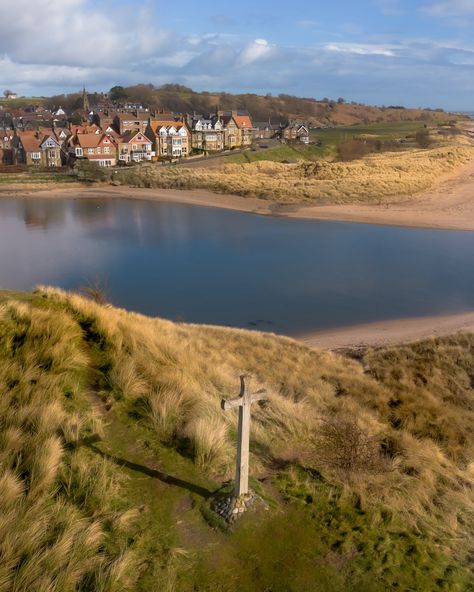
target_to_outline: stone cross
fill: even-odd
[[[265,392],[261,391],[254,394],[250,393],[248,385],[249,376],[244,374],[240,376],[241,385],[240,396],[231,400],[221,400],[221,408],[225,411],[239,406],[238,441],[236,467],[235,492],[235,497],[237,498],[248,493],[249,465],[249,449],[251,406],[253,402],[268,400],[268,396]]]

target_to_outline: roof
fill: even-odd
[[[77,125],[73,126],[74,133],[77,134],[94,134],[99,135],[98,132],[100,132],[101,128],[95,124],[91,124],[89,125]]]
[[[139,135],[143,136],[144,140],[149,143],[151,143],[151,140],[141,132],[136,130],[134,131],[128,131],[124,133],[120,141],[122,143],[128,143],[132,141],[137,135]]]
[[[103,145],[104,143],[109,144],[116,146],[116,142],[114,138],[107,134],[77,134],[74,139],[74,144],[77,144],[84,149],[92,148],[96,148]]]
[[[139,120],[137,121],[148,121],[150,114],[148,113],[143,113],[135,114],[132,112],[128,113],[120,113],[115,116],[120,120],[125,121]]]
[[[96,148],[99,144],[103,136],[96,134],[76,134],[75,141],[83,148]]]
[[[236,123],[237,127],[240,129],[250,129],[253,127],[252,122],[249,115],[233,115],[233,118]]]
[[[157,134],[161,128],[165,127],[166,128],[174,127],[178,131],[182,128],[188,129],[187,127],[182,121],[164,120],[154,120],[150,123],[153,133]]]
[[[39,141],[33,132],[18,132],[18,136],[25,151],[26,152],[37,152],[41,150]]]

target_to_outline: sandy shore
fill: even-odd
[[[308,346],[323,349],[334,350],[359,349],[369,347],[384,347],[404,344],[432,337],[439,337],[453,334],[462,331],[474,331],[474,312],[434,317],[424,317],[384,321],[312,333],[295,337],[296,340],[301,342]]]
[[[301,205],[285,205],[261,199],[214,193],[206,190],[180,190],[131,188],[127,187],[67,185],[31,186],[0,186],[0,199],[4,197],[73,198],[122,198],[172,202],[220,208],[256,213],[262,215],[284,216],[294,218],[331,220],[413,227],[422,227],[443,229],[474,230],[474,160],[455,172],[443,177],[437,186],[426,192],[414,196],[394,198],[392,202],[378,205],[370,204],[318,205],[313,206]]]

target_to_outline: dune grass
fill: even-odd
[[[367,353],[361,361],[305,348],[292,340],[248,331],[174,323],[127,312],[55,289],[42,288],[25,302],[5,295],[0,307],[0,378],[6,388],[0,398],[0,506],[0,591],[73,590],[253,591],[258,590],[302,592],[321,590],[469,590],[474,584],[469,564],[473,551],[473,419],[474,335],[468,334]],[[251,372],[255,389],[264,387],[270,395],[271,405],[253,410],[251,447],[252,485],[267,502],[226,534],[208,526],[208,497],[234,474],[236,415],[221,412],[220,398],[236,394],[240,372]],[[351,454],[337,442],[353,441]]]
[[[441,147],[425,150],[421,149],[370,155],[362,159],[349,162],[333,162],[321,161],[290,164],[260,161],[249,164],[228,164],[219,169],[208,169],[146,165],[132,169],[116,171],[112,176],[115,182],[138,187],[154,187],[180,189],[205,188],[216,192],[258,197],[286,204],[299,203],[311,204],[326,203],[349,203],[356,202],[377,203],[389,201],[396,196],[407,196],[429,188],[442,176],[469,162],[474,157],[474,147],[458,145],[453,147]]]

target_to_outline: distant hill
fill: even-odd
[[[140,84],[135,86],[125,88],[120,86],[113,87],[108,95],[111,100],[121,105],[127,102],[138,103],[145,107],[178,113],[208,113],[217,109],[228,110],[244,110],[250,112],[255,121],[271,121],[275,123],[289,119],[301,119],[316,127],[339,125],[364,124],[379,122],[445,119],[451,116],[441,110],[419,109],[408,109],[397,105],[377,107],[347,102],[343,97],[336,100],[304,98],[283,94],[277,96],[250,94],[231,94],[224,92],[197,92],[190,88],[176,84],[169,84],[156,88],[151,85]],[[51,97],[47,102],[51,107],[66,106],[80,102],[80,94]],[[98,94],[90,94],[91,105],[102,100],[104,95]]]

